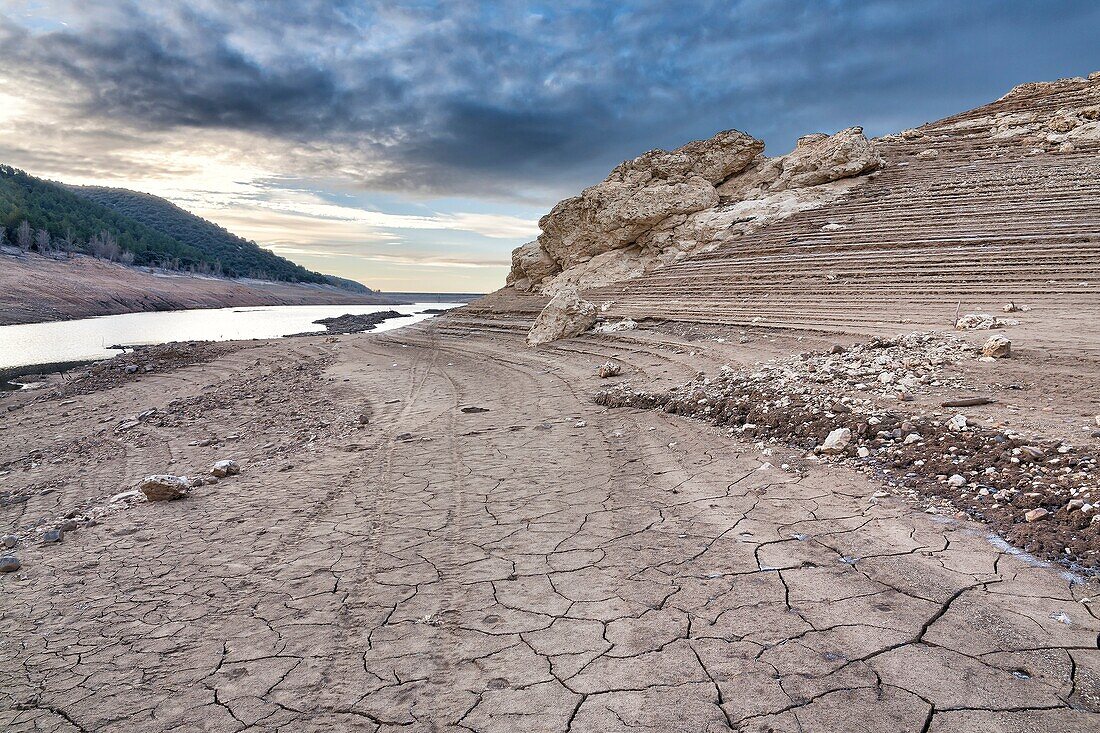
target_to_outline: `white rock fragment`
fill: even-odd
[[[957,414],[947,422],[947,427],[953,431],[962,431],[966,430],[968,424],[968,420],[963,414]]]
[[[851,440],[851,431],[847,428],[838,428],[831,431],[826,438],[821,447],[822,452],[834,454],[843,452]]]
[[[625,318],[621,320],[613,323],[602,323],[596,326],[593,330],[598,333],[614,333],[634,330],[638,328],[637,322],[629,318]]]
[[[227,459],[218,461],[214,463],[210,470],[210,474],[218,478],[223,478],[227,476],[236,475],[240,473],[240,469],[239,465],[236,461]]]

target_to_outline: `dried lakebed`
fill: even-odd
[[[687,383],[702,364],[671,336],[625,342],[590,336],[529,351],[515,334],[451,334],[423,326],[391,334],[311,337],[246,345],[174,368],[138,374],[87,394],[9,393],[8,429],[0,432],[0,495],[4,534],[17,530],[20,569],[0,576],[5,612],[0,622],[0,726],[7,730],[186,731],[437,730],[474,731],[813,731],[858,729],[912,731],[1091,731],[1100,719],[1097,580],[1072,577],[990,544],[982,524],[916,511],[904,499],[880,495],[881,481],[821,460],[785,472],[779,447],[770,456],[729,431],[659,411],[607,408],[591,398],[606,383],[595,371],[611,357],[622,366],[622,379]],[[240,463],[240,475],[194,488],[179,501],[127,500],[47,544],[36,533],[101,506],[149,474],[199,475],[224,458]]]

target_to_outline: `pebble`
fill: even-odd
[[[0,557],[0,573],[8,573],[18,571],[21,567],[21,561],[15,556],[10,555],[6,556]]]
[[[61,541],[62,537],[62,531],[59,529],[52,529],[54,530],[49,530],[43,533],[42,540],[45,543],[56,543]]]
[[[953,474],[948,480],[948,484],[953,487],[960,488],[967,484],[966,478],[959,474]]]
[[[7,535],[0,539],[0,543],[4,547],[9,549],[15,547],[18,541],[17,537],[13,535]]]
[[[1041,507],[1039,508],[1033,509],[1025,513],[1024,517],[1027,522],[1033,522],[1041,520],[1045,518],[1049,515],[1049,511]]]

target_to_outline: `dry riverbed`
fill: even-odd
[[[659,410],[602,406],[593,398],[612,383],[630,383],[629,391],[663,395],[721,367],[790,354],[792,343],[651,331],[576,339],[529,351],[516,333],[465,332],[441,322],[381,335],[323,336],[220,346],[147,370],[107,367],[82,380],[0,398],[0,519],[21,567],[0,576],[0,726],[6,730],[152,731],[333,730],[615,731],[641,727],[665,731],[1085,731],[1100,723],[1099,588],[1096,578],[1015,550],[941,497],[929,513],[926,490],[857,470],[863,457],[827,458],[768,433],[714,426]],[[132,492],[149,473],[205,477],[224,458],[239,462],[241,473],[195,483],[181,500],[149,502]],[[958,364],[944,362],[906,410],[975,390]],[[989,405],[975,410],[963,433],[969,440],[992,414]],[[894,440],[856,431],[887,456]],[[850,399],[827,420],[873,407]],[[621,374],[602,380],[595,370],[611,359]],[[828,352],[827,342],[796,349]]]

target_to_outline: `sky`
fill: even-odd
[[[1100,68],[1100,2],[983,0],[639,2],[377,2],[370,0],[0,0],[0,162],[67,183],[119,186],[157,194],[312,269],[351,278],[383,291],[487,292],[503,285],[512,249],[538,235],[537,221],[556,201],[602,179],[618,162],[656,147],[670,148],[734,127],[764,140],[771,156],[788,152],[799,135],[861,125],[870,136],[899,131],[994,100],[1018,83],[1085,75]]]

